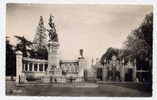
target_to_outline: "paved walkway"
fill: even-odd
[[[47,84],[43,83],[32,83],[18,84],[17,86],[21,87],[19,86],[23,87],[22,86],[26,87],[29,86],[33,86],[37,85],[42,86],[49,85],[51,87],[56,87],[61,88],[62,87],[75,88],[95,88],[99,87],[99,85],[95,83],[86,83],[83,82],[79,83],[51,83]]]
[[[151,96],[151,93],[149,92],[140,91],[136,89],[133,89],[119,86],[113,85],[105,85],[107,84],[99,86],[105,89],[105,91],[103,92],[108,93],[105,95],[110,96],[118,96],[133,97],[140,97],[140,96],[144,97]]]
[[[103,84],[104,85],[99,85],[99,87],[91,88],[78,88],[62,87],[55,87],[51,85],[29,85],[18,87],[14,86],[15,84],[7,82],[7,95],[18,95],[35,96],[104,96],[115,97],[119,96],[126,97],[144,97],[151,96],[151,92],[147,92],[141,91],[134,89],[132,89],[124,87],[111,85]],[[10,90],[8,89],[12,89],[12,91]]]

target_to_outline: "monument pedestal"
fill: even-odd
[[[59,66],[59,55],[58,51],[59,47],[59,43],[57,42],[52,42],[50,41],[48,45],[49,49],[48,47],[49,51],[48,49],[48,67],[51,68],[58,68]]]
[[[48,68],[47,72],[48,70],[47,74],[49,74],[50,82],[57,82],[58,78],[56,77],[60,77],[62,73],[61,72],[59,65],[59,52],[58,51],[59,47],[59,43],[57,42],[50,41],[48,45]]]

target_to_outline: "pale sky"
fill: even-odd
[[[123,43],[126,39],[127,35],[134,29],[138,27],[144,18],[146,14],[147,14],[153,11],[152,6],[140,5],[107,5],[103,4],[91,5],[84,5],[78,4],[74,5],[66,4],[62,5],[48,4],[50,5],[44,4],[7,4],[6,23],[6,32],[7,36],[11,36],[11,43],[14,44],[17,42],[12,36],[15,35],[23,36],[24,35],[27,39],[32,41],[35,35],[40,16],[43,16],[44,20],[45,27],[49,28],[47,22],[48,24],[49,15],[52,14],[55,18],[54,20],[59,38],[60,47],[60,51],[62,59],[76,59],[79,55],[79,49],[84,49],[84,54],[85,58],[90,59],[95,58],[100,58],[105,51],[110,47],[121,48],[123,47]]]

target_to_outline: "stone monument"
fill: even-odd
[[[55,82],[57,81],[57,77],[60,76],[61,76],[61,70],[59,70],[59,54],[58,52],[59,48],[60,44],[59,46],[58,36],[56,32],[55,24],[51,21],[53,21],[52,17],[53,19],[53,16],[50,16],[49,21],[49,23],[48,23],[50,27],[50,29],[47,29],[49,37],[48,48],[48,64],[47,77],[45,81],[48,82]]]

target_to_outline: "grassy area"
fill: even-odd
[[[119,96],[126,97],[147,97],[151,96],[151,92],[147,92],[141,91],[134,89],[124,87],[120,86],[110,85],[100,85],[99,87],[95,88],[80,88],[62,87],[54,87],[51,85],[27,85],[20,87],[16,87],[14,82],[12,81],[7,81],[6,84],[6,94],[9,95],[17,95],[24,96],[22,95],[29,96],[110,96],[115,97]],[[20,89],[20,93],[19,91]],[[15,91],[16,90],[18,91]]]

